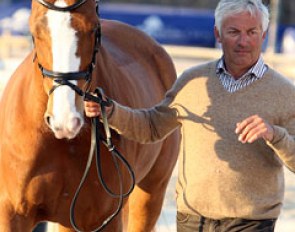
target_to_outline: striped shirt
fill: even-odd
[[[249,85],[255,81],[258,80],[263,77],[264,74],[268,68],[268,67],[264,62],[263,58],[260,55],[260,57],[255,65],[254,65],[242,76],[239,79],[235,80],[233,76],[229,73],[227,71],[224,64],[224,59],[222,58],[218,61],[217,66],[216,72],[220,81],[223,86],[227,91],[232,93],[241,89]]]

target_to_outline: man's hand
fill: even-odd
[[[257,115],[253,115],[238,123],[237,122],[235,133],[240,135],[239,136],[238,138],[240,142],[245,143],[251,143],[255,141],[260,138],[262,138],[267,141],[271,141],[272,140],[274,136],[274,132],[273,127],[262,118],[261,117]]]
[[[89,101],[85,101],[84,103],[85,113],[87,117],[96,117],[101,115],[101,108],[99,104],[95,102]]]

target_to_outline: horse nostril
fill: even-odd
[[[51,123],[51,117],[48,115],[47,115],[43,118],[45,119],[45,123],[50,127]]]
[[[80,118],[76,117],[74,117],[73,119],[72,117],[72,121],[71,119],[69,125],[68,123],[68,128],[71,130],[75,130],[79,129],[82,123]]]

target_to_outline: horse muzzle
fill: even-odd
[[[80,115],[76,114],[71,114],[67,117],[61,118],[60,119],[48,113],[44,114],[44,119],[49,128],[51,129],[57,139],[62,139],[66,138],[67,139],[71,139],[75,138],[80,131],[84,123],[84,120]]]

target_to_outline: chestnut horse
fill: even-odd
[[[30,21],[30,28],[34,43],[34,48],[17,69],[9,81],[3,93],[0,105],[1,112],[0,123],[0,232],[31,232],[38,222],[45,221],[57,222],[60,232],[75,231],[71,223],[70,216],[71,203],[84,172],[89,152],[91,132],[90,120],[84,117],[83,91],[93,91],[98,86],[105,90],[106,95],[125,105],[137,108],[151,107],[162,99],[167,89],[171,87],[176,78],[176,72],[171,59],[162,47],[144,33],[123,23],[99,19],[96,8],[98,4],[95,0],[33,0]],[[160,213],[167,185],[176,162],[180,137],[177,131],[159,143],[142,145],[124,138],[112,132],[115,146],[123,155],[133,169],[136,184],[134,190],[124,201],[124,208],[113,220],[109,221],[103,231],[124,231],[145,232],[153,230]],[[103,188],[97,175],[96,167],[93,163],[77,200],[74,211],[76,224],[81,231],[94,231],[117,209],[118,199],[110,197]],[[116,193],[120,192],[115,161],[106,148],[102,146],[101,151],[102,175],[109,188]],[[125,166],[119,163],[122,171],[122,182],[124,191],[128,190],[130,183],[129,174]]]

